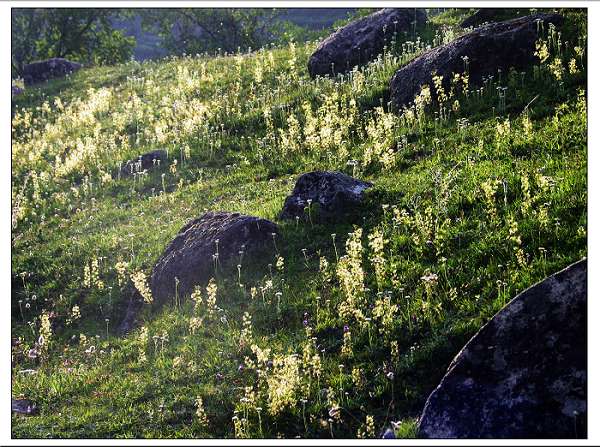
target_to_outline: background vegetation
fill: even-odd
[[[271,43],[293,40],[304,41],[322,36],[335,23],[340,26],[356,13],[353,9],[311,9],[307,8],[287,9],[208,9],[196,8],[160,9],[140,8],[136,9],[34,8],[13,8],[11,12],[12,36],[12,73],[14,77],[21,75],[24,65],[33,61],[55,57],[63,57],[83,63],[99,65],[115,64],[127,61],[132,57],[140,61],[164,56],[214,52],[232,53],[249,48],[253,50]]]

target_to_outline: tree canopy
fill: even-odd
[[[145,28],[157,32],[161,38],[164,46],[171,54],[194,54],[209,51],[222,50],[229,53],[249,48],[256,49],[273,40],[273,36],[278,32],[280,25],[276,20],[278,14],[276,10],[268,9],[246,8],[242,9],[222,8],[209,9],[203,8],[179,8],[177,9],[149,9],[140,12]]]
[[[107,64],[122,62],[131,57],[136,39],[124,35],[122,31],[113,28],[111,19],[121,13],[120,10],[91,8],[13,8],[11,13],[12,33],[12,58],[11,63],[13,74],[21,74],[24,65],[35,60],[57,57],[63,57],[84,63]]]

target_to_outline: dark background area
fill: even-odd
[[[357,10],[354,8],[287,8],[285,9],[279,9],[278,19],[282,21],[286,21],[310,31],[320,31],[329,29],[338,21],[346,19]],[[141,17],[137,16],[127,19],[113,19],[112,23],[115,28],[123,31],[125,35],[135,37],[136,41],[136,45],[134,51],[134,58],[139,61],[150,59],[159,58],[167,55],[168,51],[161,47],[161,39],[157,34],[152,32],[143,30]]]

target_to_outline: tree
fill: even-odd
[[[13,8],[11,13],[12,29],[12,66],[13,74],[21,74],[24,65],[37,59],[44,59],[52,57],[64,57],[76,61],[87,63],[108,64],[121,62],[131,57],[135,43],[135,38],[125,36],[122,32],[114,29],[110,20],[121,12],[119,10],[111,9],[81,8]]]
[[[164,46],[173,54],[193,54],[220,49],[226,52],[232,53],[240,49],[244,50],[248,48],[256,49],[271,41],[278,29],[275,20],[277,16],[277,11],[270,9],[256,9],[244,8],[238,9],[224,8],[208,9],[186,8],[176,9],[151,9],[140,12],[145,29],[157,32],[161,38]]]

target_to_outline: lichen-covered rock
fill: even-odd
[[[82,68],[82,64],[64,59],[65,58],[52,58],[45,60],[31,63],[24,66],[23,71],[23,79],[26,86],[41,82],[43,82],[53,78],[63,77],[76,71]]]
[[[151,170],[160,166],[164,166],[168,162],[167,151],[158,149],[141,155],[137,159],[129,160],[122,165],[120,174],[122,178],[146,170]]]
[[[441,382],[428,398],[419,422],[418,436],[428,438],[567,438],[586,437],[587,402],[587,312],[587,260],[584,259],[549,277],[518,295],[492,318],[467,344],[454,359]]]
[[[409,9],[383,9],[372,14],[352,22],[341,28],[321,42],[309,59],[308,66],[309,73],[311,77],[330,75],[351,71],[354,66],[365,64],[374,59],[382,52],[385,45],[391,41],[395,33],[402,35],[406,32],[412,32],[415,22],[418,27],[426,22],[426,15],[424,10],[411,8]]]
[[[342,216],[361,202],[363,198],[363,194],[366,189],[372,186],[372,183],[362,181],[336,171],[315,171],[308,173],[302,174],[298,179],[291,195],[286,198],[280,217],[286,219],[306,216],[305,210],[309,204],[318,208],[318,215],[326,219],[336,218]]]
[[[17,399],[11,398],[11,412],[16,413],[31,416],[29,415],[34,415],[38,413],[37,405],[31,401],[27,399]]]
[[[390,81],[392,103],[397,110],[409,105],[420,91],[421,86],[429,84],[433,93],[432,72],[444,77],[445,88],[449,88],[450,78],[454,73],[463,73],[465,69],[465,57],[468,58],[468,69],[470,84],[482,86],[484,77],[498,74],[498,68],[506,73],[510,67],[521,70],[536,62],[535,51],[535,43],[538,38],[539,21],[543,21],[546,27],[551,23],[558,26],[563,22],[562,16],[555,14],[536,14],[480,27],[464,35],[445,45],[431,49],[397,71]]]
[[[267,220],[238,213],[224,212],[209,212],[185,225],[174,239],[167,247],[153,269],[150,285],[154,302],[160,306],[175,296],[176,277],[178,279],[177,292],[179,297],[190,294],[196,285],[205,285],[211,277],[216,276],[215,261],[219,270],[236,272],[235,266],[239,263],[240,251],[244,252],[242,265],[250,259],[255,263],[262,251],[274,251],[274,238],[278,233],[277,225]],[[217,258],[212,257],[218,254]]]

